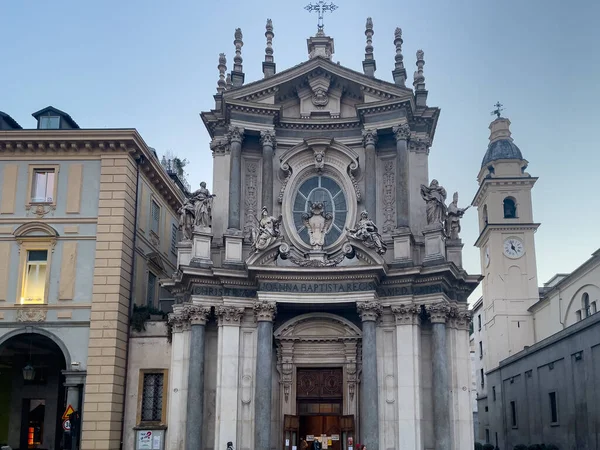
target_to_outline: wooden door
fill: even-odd
[[[284,415],[284,429],[282,447],[283,450],[291,450],[294,445],[298,450],[299,446],[299,440],[298,436],[299,424],[299,417],[291,415]]]

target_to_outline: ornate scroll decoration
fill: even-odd
[[[292,170],[288,163],[282,163],[281,168],[285,173],[286,174],[285,178],[282,182],[282,183],[278,197],[278,203],[282,203],[285,190],[288,183],[292,174]]]
[[[277,349],[278,359],[281,370],[281,383],[283,387],[284,397],[286,403],[288,403],[292,384],[293,374],[293,350],[294,342],[280,342],[280,343]]]
[[[357,379],[357,366],[355,362],[346,365],[346,369],[348,388],[349,395],[352,402],[355,394]]]
[[[346,257],[350,258],[354,256],[354,249],[349,243],[345,243],[342,248],[342,252],[334,257],[322,260],[320,259],[310,259],[297,257],[290,251],[290,247],[287,243],[283,243],[279,248],[279,255],[284,259],[289,260],[293,263],[301,267],[334,267],[341,263]]]
[[[359,314],[362,321],[376,321],[382,312],[382,307],[376,300],[371,302],[365,302],[357,303],[357,309]]]
[[[409,304],[407,305],[402,305],[396,306],[391,308],[396,320],[396,325],[416,325],[420,324],[420,317],[419,317],[421,310],[420,306],[415,304]]]
[[[235,126],[234,125],[230,125],[228,130],[227,137],[230,143],[237,142],[242,143],[244,139],[244,128]]]
[[[401,140],[408,140],[410,137],[410,128],[409,124],[405,123],[404,124],[397,126],[393,126],[392,130],[394,134],[396,141]]]
[[[46,215],[56,210],[56,205],[40,204],[28,204],[24,207],[29,214],[33,214],[39,219],[43,218]]]
[[[431,323],[445,323],[448,317],[451,312],[450,306],[446,303],[441,302],[441,303],[430,304],[425,306],[427,312],[429,315]]]
[[[211,311],[211,307],[190,304],[184,306],[184,313],[192,325],[196,325],[197,324],[201,325],[205,325],[209,318]]]
[[[218,325],[239,325],[242,317],[244,313],[244,308],[238,308],[230,306],[220,306],[216,308],[216,313],[219,321]]]
[[[254,310],[256,317],[256,321],[273,321],[275,317],[276,313],[276,303],[274,302],[260,301],[262,302],[257,302],[254,306]]]
[[[246,187],[244,199],[246,215],[245,213],[246,219],[243,230],[244,236],[247,242],[251,242],[256,228],[256,216],[258,205],[257,193],[258,189],[258,161],[246,160],[245,163],[246,168],[245,179],[245,183]]]
[[[313,95],[311,99],[314,106],[318,108],[322,108],[326,106],[328,104],[329,100],[328,94],[326,90],[321,88],[317,88],[313,93]]]
[[[358,168],[358,163],[357,161],[353,161],[353,162],[349,164],[347,171],[349,177],[354,188],[357,201],[359,203],[361,202],[362,198],[361,192],[356,179],[354,173]]]
[[[320,173],[324,167],[325,148],[320,148],[314,147],[313,149],[314,153],[315,165],[315,169]]]
[[[394,231],[396,225],[395,196],[395,163],[393,159],[391,159],[384,162],[383,185],[383,210],[384,222],[382,228],[383,233],[390,233]]]
[[[22,309],[18,309],[16,313],[16,322],[43,322],[46,320],[47,310],[40,308],[24,308]]]

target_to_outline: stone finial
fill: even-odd
[[[424,58],[424,54],[423,50],[419,50],[416,52],[417,62],[416,60],[417,69],[414,73],[414,79],[413,84],[415,91],[416,102],[417,106],[426,106],[427,95],[427,91],[425,87],[425,77],[423,71],[423,67],[425,63]]]
[[[265,51],[265,59],[262,65],[263,69],[264,78],[268,78],[276,73],[276,66],[274,62],[272,43],[274,36],[272,21],[271,19],[267,19],[265,36],[267,41]]]
[[[227,69],[227,62],[226,57],[224,53],[220,53],[219,56],[219,62],[218,66],[219,74],[219,78],[217,90],[218,93],[222,93],[224,92],[226,88],[225,73]]]
[[[392,72],[395,84],[405,87],[405,84],[407,76],[403,61],[402,48],[403,41],[402,36],[402,29],[398,27],[395,29],[394,40],[394,44],[396,48],[395,63],[395,68]]]
[[[373,26],[373,22],[371,17],[368,17],[366,23],[366,28],[365,33],[366,37],[365,58],[363,62],[363,70],[366,75],[373,77],[376,69],[376,63],[374,57],[372,42],[372,37],[374,33]]]
[[[243,85],[244,81],[243,64],[243,60],[241,54],[241,50],[243,46],[243,36],[242,32],[240,28],[236,28],[234,35],[235,54],[234,59],[234,64],[231,76],[233,87],[238,87]]]

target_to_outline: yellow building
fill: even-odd
[[[134,304],[169,311],[169,300],[164,303],[157,280],[171,275],[176,269],[177,212],[184,198],[176,177],[166,171],[135,129],[83,129],[67,114],[52,106],[35,113],[36,129],[23,129],[10,115],[0,112],[0,368],[0,443],[23,449],[35,444],[44,448],[57,449],[72,435],[81,441],[81,449],[120,448],[129,323]],[[81,426],[64,421],[63,414],[69,405],[81,415]]]

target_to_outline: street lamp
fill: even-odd
[[[35,379],[35,375],[36,373],[34,368],[31,363],[31,337],[30,339],[29,357],[29,361],[28,363],[22,370],[23,377],[25,381],[32,381]]]

